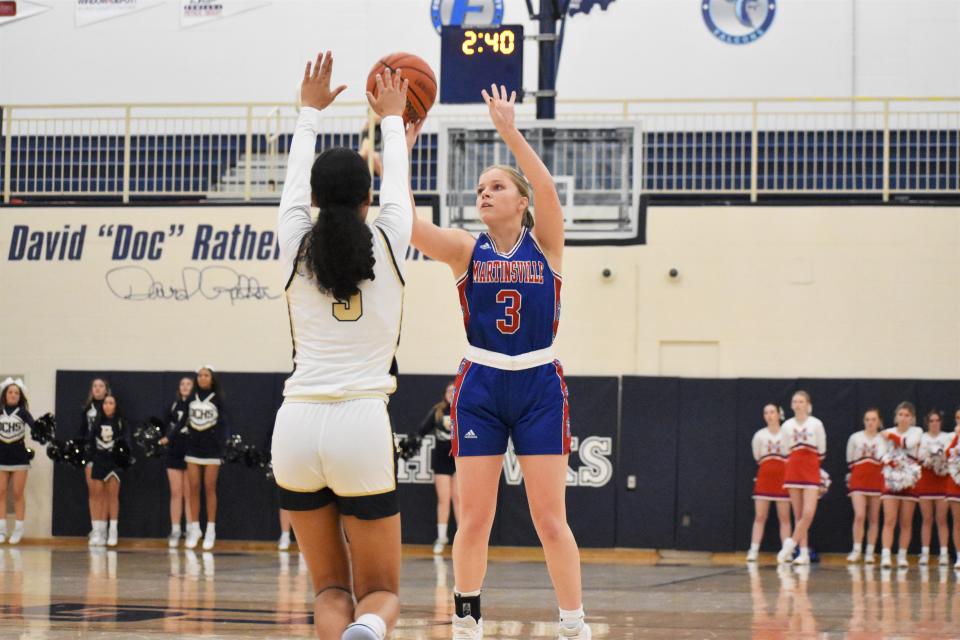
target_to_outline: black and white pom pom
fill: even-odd
[[[37,418],[34,424],[31,428],[31,438],[40,444],[46,444],[54,440],[55,436],[56,425],[55,416],[51,413],[47,413]]]
[[[135,443],[143,450],[144,454],[147,458],[158,457],[162,455],[167,451],[167,447],[159,442],[164,438],[164,425],[162,421],[155,417],[151,417],[136,429],[133,435]]]

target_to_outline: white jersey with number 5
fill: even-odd
[[[403,261],[411,238],[413,215],[409,193],[408,163],[403,123],[399,116],[389,116],[382,119],[384,179],[380,187],[380,215],[369,226],[372,232],[375,278],[359,283],[360,293],[347,300],[339,300],[320,291],[308,267],[297,259],[302,244],[312,229],[310,176],[320,124],[320,111],[305,106],[300,113],[292,141],[286,178],[280,205],[278,231],[281,261],[289,278],[286,290],[293,344],[294,371],[286,381],[284,395],[286,399],[306,401],[331,401],[367,397],[385,397],[396,389],[396,364],[394,358],[399,341],[403,299]]]

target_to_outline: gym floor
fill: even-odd
[[[594,638],[627,639],[652,638],[917,638],[960,638],[960,589],[952,568],[914,566],[905,571],[843,566],[841,558],[826,558],[824,564],[803,570],[773,565],[769,555],[751,569],[738,556],[674,555],[660,558],[652,552],[584,552],[585,603]],[[0,549],[0,638],[251,638],[312,638],[309,578],[298,554],[229,546],[212,554],[132,545],[109,551],[59,543],[54,546],[26,546]],[[546,567],[527,551],[494,550],[484,594],[485,631],[488,639],[554,638],[556,610]],[[426,548],[406,548],[402,582],[403,613],[393,638],[400,640],[449,638],[452,574],[450,558],[431,558]]]

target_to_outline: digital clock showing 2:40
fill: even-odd
[[[522,97],[523,53],[523,25],[504,25],[497,27],[475,27],[467,28],[444,26],[441,33],[440,103],[457,104],[482,103],[481,90],[490,88],[490,84],[505,85],[508,92],[517,91],[519,103]]]

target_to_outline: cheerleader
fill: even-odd
[[[955,551],[957,552],[957,558],[953,568],[960,571],[960,484],[957,483],[952,474],[948,474],[946,484],[946,498],[952,517],[952,534]],[[960,445],[960,407],[955,410],[955,428],[946,452],[948,459],[956,448]]]
[[[823,423],[811,415],[812,406],[809,394],[801,390],[793,395],[791,403],[795,416],[783,424],[781,431],[784,449],[788,456],[783,484],[789,491],[795,523],[793,535],[785,539],[777,558],[779,563],[791,562],[795,548],[799,545],[801,551],[793,563],[800,565],[810,565],[808,533],[815,515],[821,486],[820,464],[826,453],[826,437]]]
[[[108,382],[102,378],[96,378],[92,380],[88,396],[82,407],[82,413],[80,427],[76,437],[83,442],[88,442],[90,438],[90,433],[101,416],[103,399],[111,392]],[[99,512],[99,501],[97,497],[100,487],[91,477],[91,468],[88,464],[85,469],[85,475],[88,492],[88,506],[91,523],[98,520],[97,516]],[[88,538],[89,545],[98,547],[94,529],[91,529]]]
[[[922,520],[921,535],[922,546],[919,565],[927,565],[929,561],[930,546],[934,519],[937,525],[938,539],[940,544],[939,565],[949,565],[948,522],[947,524],[948,509],[946,497],[948,474],[938,475],[941,470],[934,468],[938,465],[945,467],[945,452],[953,436],[942,431],[942,413],[938,410],[934,409],[927,412],[925,418],[926,432],[921,436],[919,448],[919,459],[922,466],[920,478],[915,488],[919,503]]]
[[[189,484],[187,478],[185,458],[189,433],[188,421],[189,417],[189,406],[194,389],[193,378],[184,376],[179,383],[177,396],[166,412],[165,422],[167,429],[165,436],[159,442],[167,447],[164,463],[166,469],[170,491],[170,511],[171,531],[168,538],[168,548],[177,548],[182,534],[181,521],[189,489]]]
[[[213,367],[206,365],[197,370],[193,395],[188,406],[189,416],[187,422],[189,431],[185,456],[189,489],[189,502],[188,525],[185,546],[189,549],[195,548],[202,536],[204,551],[213,550],[216,541],[217,489],[218,473],[224,451],[224,444],[229,434],[226,422],[222,394]],[[201,532],[199,521],[201,484],[205,492],[207,523],[205,532]]]
[[[15,521],[14,529],[8,540],[11,545],[19,544],[23,536],[25,512],[25,500],[24,491],[32,454],[26,447],[26,439],[27,429],[33,426],[34,421],[29,411],[29,407],[22,379],[6,378],[0,385],[0,398],[2,398],[2,412],[0,412],[0,509],[0,544],[7,540],[6,517],[7,495],[8,485],[12,485],[14,501]]]
[[[130,447],[129,431],[119,414],[117,400],[113,395],[108,395],[103,398],[100,416],[88,434],[88,449],[90,453],[90,461],[87,466],[94,491],[92,498],[97,506],[93,523],[94,537],[91,546],[106,546],[113,547],[118,544],[118,520],[119,510],[120,468],[115,461],[115,453],[118,442],[122,440]],[[106,526],[109,518],[109,532]]]
[[[751,544],[747,557],[748,562],[756,562],[765,528],[771,502],[775,503],[780,531],[781,544],[790,536],[791,530],[789,492],[783,487],[786,459],[782,449],[781,427],[782,411],[779,406],[771,403],[766,405],[763,410],[763,417],[767,426],[756,432],[752,440],[753,455],[758,467],[753,493],[755,509],[755,517],[753,525]]]
[[[447,533],[451,501],[456,519],[459,503],[459,497],[455,478],[456,468],[452,452],[450,421],[450,409],[455,390],[455,385],[452,381],[446,387],[443,399],[433,407],[425,419],[419,433],[421,437],[433,434],[436,441],[432,454],[431,463],[437,496],[437,525],[438,535],[433,547],[433,553],[439,555],[449,541]]]
[[[885,438],[880,435],[882,420],[879,409],[871,408],[864,413],[863,420],[864,429],[851,435],[847,442],[846,458],[849,471],[848,493],[854,512],[853,531],[853,549],[847,557],[847,562],[854,563],[860,561],[865,521],[868,525],[866,549],[863,554],[865,564],[872,564],[875,560],[874,552],[879,532],[880,498],[884,487],[882,471],[882,459],[887,447]]]
[[[896,492],[885,487],[882,498],[884,524],[882,534],[882,544],[881,567],[888,568],[892,566],[891,549],[894,537],[894,530],[899,521],[900,528],[898,559],[897,563],[900,568],[908,568],[907,552],[912,536],[912,522],[917,500],[915,487]],[[915,461],[918,459],[920,441],[923,431],[915,425],[916,413],[913,403],[901,402],[897,407],[895,413],[896,427],[885,429],[882,433],[892,448],[904,449],[909,457]]]

